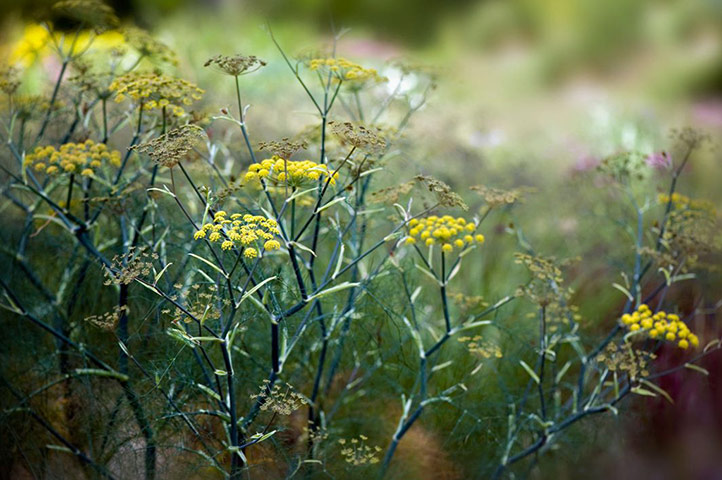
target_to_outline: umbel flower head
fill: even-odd
[[[347,463],[353,466],[361,466],[379,463],[378,455],[382,449],[378,446],[371,446],[366,444],[368,437],[360,434],[358,438],[353,438],[348,441],[345,439],[339,439],[338,442],[341,447],[341,454]]]
[[[643,332],[650,338],[664,341],[676,344],[680,349],[686,349],[690,347],[696,348],[699,344],[699,339],[676,314],[671,314],[661,311],[653,314],[647,304],[641,304],[633,313],[622,315],[620,322],[631,332]]]
[[[362,125],[349,122],[337,123],[339,122],[328,122],[329,127],[339,138],[343,145],[350,145],[370,153],[378,153],[382,151],[386,148],[387,144],[386,140],[381,135],[381,129],[377,128],[366,127]]]
[[[602,363],[612,372],[626,372],[632,380],[649,376],[649,366],[657,357],[654,353],[633,349],[632,345],[628,343],[624,343],[620,345],[610,343],[604,352],[600,353],[596,358],[597,362]]]
[[[450,253],[455,249],[462,249],[475,243],[482,244],[485,240],[484,235],[480,234],[473,234],[476,229],[476,225],[472,222],[469,222],[462,217],[455,218],[449,215],[445,215],[441,217],[434,215],[420,219],[411,219],[409,222],[409,235],[406,240],[406,244],[414,244],[421,240],[427,246],[437,244],[441,245],[442,252],[446,253]]]
[[[114,166],[120,166],[121,156],[118,151],[110,150],[102,143],[96,143],[90,140],[80,143],[67,143],[56,149],[52,146],[39,146],[25,158],[25,166],[39,172],[43,172],[49,175],[65,173],[78,173],[84,176],[90,176],[105,163],[109,163]]]
[[[260,387],[260,392],[249,397],[255,399],[262,401],[260,409],[264,411],[270,411],[280,415],[290,415],[295,411],[307,403],[306,399],[299,393],[293,390],[290,384],[286,384],[286,389],[283,391],[279,385],[274,385],[271,389],[269,380],[265,380]]]
[[[276,184],[281,184],[296,187],[323,179],[329,179],[330,185],[334,185],[339,174],[330,172],[327,165],[314,162],[309,160],[297,161],[290,161],[274,155],[273,157],[250,165],[248,171],[245,175],[245,181],[249,183],[258,182],[262,180]]]
[[[221,71],[226,74],[236,77],[254,72],[267,64],[265,61],[255,56],[245,56],[237,54],[232,56],[218,55],[212,57],[205,62],[204,66],[207,67],[211,66]]]
[[[360,65],[341,57],[337,58],[315,58],[310,60],[309,65],[310,69],[316,71],[324,71],[333,73],[333,78],[337,81],[341,81],[350,82],[352,86],[360,86],[368,82],[374,82],[379,83],[387,81],[387,79],[379,75],[376,69],[372,68],[365,68]]]
[[[10,96],[16,92],[20,85],[20,72],[18,68],[13,66],[5,65],[0,67],[0,91]]]
[[[148,142],[132,147],[133,149],[146,154],[150,156],[153,161],[165,167],[173,167],[189,153],[205,136],[204,130],[200,127],[195,125],[187,124],[172,130]]]
[[[100,0],[61,0],[53,5],[53,9],[58,13],[78,22],[86,26],[94,27],[97,31],[101,31],[117,27],[119,21],[113,9]]]
[[[665,194],[659,194],[658,197],[659,203],[665,205],[671,202],[675,210],[682,211],[698,211],[704,213],[713,218],[716,217],[716,209],[714,205],[711,201],[700,199],[692,199],[679,193],[674,193],[670,196]]]
[[[260,142],[258,146],[260,151],[269,151],[272,155],[287,159],[289,158],[299,150],[308,148],[308,142],[304,140],[292,140],[288,138],[283,138],[278,141],[268,141]]]
[[[230,250],[239,245],[244,247],[244,256],[248,258],[254,258],[258,256],[259,250],[271,251],[280,249],[280,244],[275,238],[280,232],[277,222],[264,216],[234,213],[229,216],[225,211],[218,211],[214,216],[213,221],[205,224],[193,235],[196,240],[207,238],[212,243],[221,242],[221,249]]]
[[[166,107],[176,116],[182,116],[185,112],[182,106],[192,105],[193,101],[200,100],[204,91],[190,82],[158,73],[141,73],[131,72],[116,79],[108,88],[116,94],[115,101],[119,103],[129,97],[134,101],[140,103],[145,110],[149,110]]]
[[[124,28],[122,32],[125,39],[126,43],[136,50],[141,57],[173,65],[177,65],[178,61],[175,52],[166,45],[156,39],[146,31],[136,27],[129,26]]]

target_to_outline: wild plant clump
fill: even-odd
[[[96,55],[94,36],[120,28],[112,10],[98,2],[64,1],[57,7],[77,18],[74,32],[56,30],[46,22],[47,38],[89,37],[84,49],[40,49],[38,55],[59,55],[60,73],[28,108],[30,88],[16,65],[0,67],[0,89],[9,100],[2,104],[2,250],[2,324],[13,344],[3,362],[3,463],[33,475],[62,464],[65,477],[142,478],[284,478],[303,473],[309,478],[408,475],[413,441],[440,446],[428,456],[452,458],[473,438],[474,454],[458,477],[511,478],[545,456],[570,429],[594,414],[620,415],[632,395],[668,397],[658,379],[685,369],[705,370],[695,364],[721,347],[700,322],[706,315],[677,295],[719,256],[719,218],[713,205],[678,194],[677,180],[702,141],[688,133],[680,139],[689,153],[670,162],[666,177],[653,176],[637,151],[608,157],[592,176],[606,176],[605,190],[630,218],[610,249],[620,254],[613,271],[624,280],[609,282],[620,302],[580,313],[577,265],[537,252],[511,216],[530,189],[477,186],[466,193],[420,169],[399,168],[409,119],[421,109],[437,81],[436,74],[390,65],[376,69],[331,54],[293,63],[270,34],[281,55],[267,61],[251,55],[215,55],[207,61],[235,91],[233,111],[202,94],[212,90],[176,76],[176,55],[146,32],[123,26],[113,55]],[[248,77],[261,82],[274,62],[287,63],[289,84],[296,81],[316,117],[304,132],[254,132],[252,113],[240,98]],[[414,78],[414,95],[386,88],[385,68]],[[673,368],[655,363],[664,352],[675,352]],[[482,171],[466,170],[476,183],[486,180]]]

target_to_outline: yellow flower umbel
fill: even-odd
[[[330,178],[330,184],[335,185],[338,174],[336,173],[332,174],[327,165],[319,164],[309,160],[299,161],[288,161],[278,156],[274,155],[272,158],[263,160],[259,163],[251,164],[244,178],[247,183],[259,182],[262,180],[274,184],[288,185],[294,187],[296,187],[315,182],[321,179],[325,180]]]
[[[225,211],[220,211],[215,214],[212,222],[206,224],[194,234],[194,239],[198,240],[206,238],[213,243],[221,242],[221,249],[230,250],[238,246],[244,247],[244,257],[249,258],[256,258],[260,250],[271,251],[280,249],[280,243],[275,239],[275,235],[279,235],[280,231],[276,221],[267,217],[256,215],[234,213],[229,217]]]
[[[716,217],[716,210],[713,203],[707,200],[693,199],[678,193],[674,193],[670,196],[665,194],[659,194],[658,199],[660,203],[665,205],[671,201],[672,204],[675,210],[688,210],[705,212],[712,217]]]
[[[185,112],[182,106],[189,106],[196,100],[200,100],[204,91],[193,84],[187,81],[162,74],[148,73],[137,73],[133,72],[122,76],[117,79],[108,88],[116,94],[115,101],[122,102],[128,97],[137,102],[141,103],[145,110],[151,110],[165,107],[177,116],[182,116]]]
[[[414,244],[420,241],[428,246],[436,244],[441,244],[442,253],[450,253],[457,249],[463,249],[475,243],[481,244],[486,240],[482,234],[473,234],[477,226],[472,222],[468,222],[464,218],[460,217],[455,218],[449,215],[445,215],[441,217],[433,215],[428,217],[420,219],[413,219],[409,221],[409,235],[406,240],[406,244]]]
[[[676,314],[671,314],[661,311],[653,314],[647,305],[641,304],[634,313],[622,315],[620,322],[632,332],[643,331],[650,338],[675,343],[680,349],[686,349],[690,347],[696,348],[699,344],[698,338]]]
[[[310,60],[309,66],[311,70],[317,71],[319,70],[333,72],[335,81],[340,81],[353,82],[351,84],[362,85],[369,81],[374,82],[384,82],[388,79],[379,75],[376,69],[372,68],[365,68],[344,58],[318,58]]]
[[[105,162],[117,167],[121,165],[121,157],[120,152],[108,149],[104,143],[96,143],[90,140],[80,143],[66,143],[57,150],[53,146],[38,147],[30,154],[25,157],[25,166],[37,172],[43,172],[49,175],[65,173],[77,173],[84,176],[93,175]]]

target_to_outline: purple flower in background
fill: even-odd
[[[648,166],[658,169],[668,169],[672,167],[672,161],[670,156],[666,152],[662,151],[663,152],[656,152],[649,155],[645,158],[645,161]]]

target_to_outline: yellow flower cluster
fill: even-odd
[[[716,216],[716,210],[713,203],[707,200],[703,200],[691,199],[684,195],[678,193],[674,193],[670,196],[665,194],[659,194],[658,199],[661,204],[666,204],[670,202],[670,198],[673,205],[676,210],[697,210],[707,212],[712,217]]]
[[[503,354],[501,349],[497,344],[483,339],[482,335],[476,335],[472,337],[468,336],[463,336],[458,338],[459,342],[465,343],[470,353],[475,354],[485,359],[496,358],[502,358]]]
[[[654,339],[665,340],[669,342],[676,342],[678,347],[685,350],[691,346],[695,348],[700,344],[698,338],[676,314],[669,314],[661,311],[653,314],[647,305],[641,304],[636,310],[630,314],[624,314],[621,318],[622,324],[628,327],[633,332],[642,330],[646,332],[650,338]]]
[[[388,79],[379,75],[376,69],[372,68],[365,68],[344,58],[317,58],[311,60],[309,65],[311,70],[327,69],[337,74],[337,78],[343,81],[350,81],[359,83],[363,83],[367,81],[383,82]]]
[[[288,161],[278,156],[274,155],[271,159],[265,159],[259,163],[251,164],[244,178],[246,182],[253,182],[264,180],[277,184],[281,183],[296,187],[311,182],[324,178],[328,179],[330,176],[330,184],[335,185],[338,174],[334,172],[333,177],[327,165],[319,164],[309,160],[299,161]]]
[[[481,234],[472,235],[477,226],[472,222],[467,222],[464,218],[460,217],[455,218],[449,215],[445,215],[440,217],[433,215],[428,217],[420,219],[413,219],[409,221],[409,236],[406,240],[407,245],[417,243],[417,239],[424,241],[427,246],[436,244],[437,242],[441,244],[442,252],[449,253],[453,251],[454,247],[459,248],[463,248],[474,243],[482,244],[485,240],[484,236]]]
[[[66,143],[57,150],[51,146],[39,146],[30,154],[25,157],[25,166],[39,172],[44,172],[49,175],[64,173],[79,173],[84,176],[90,176],[105,162],[109,163],[114,166],[120,166],[121,160],[120,152],[108,150],[107,146],[102,143],[96,143],[90,140],[80,143]]]
[[[257,215],[235,213],[229,216],[225,211],[218,211],[214,216],[213,221],[205,224],[194,235],[194,239],[199,240],[207,237],[210,242],[217,242],[222,241],[221,246],[223,250],[231,250],[238,244],[244,247],[244,256],[248,258],[256,258],[259,252],[258,245],[262,242],[263,250],[268,251],[279,250],[280,244],[273,236],[281,234],[276,220]]]
[[[128,97],[141,104],[145,110],[149,110],[165,107],[177,116],[182,116],[185,112],[181,105],[189,106],[196,100],[200,100],[204,91],[193,84],[187,81],[162,74],[150,73],[137,73],[133,72],[122,76],[111,83],[109,89],[116,93],[115,102],[122,102]]]

